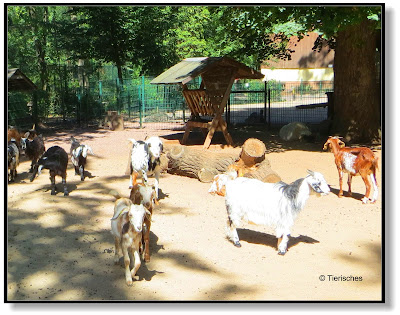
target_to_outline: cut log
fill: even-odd
[[[275,172],[271,169],[270,163],[268,159],[266,159],[254,167],[250,168],[249,171],[244,173],[243,177],[254,178],[264,182],[271,183],[275,183],[281,181],[281,177]]]
[[[244,164],[250,167],[258,163],[262,162],[265,158],[266,148],[265,144],[261,141],[255,138],[248,138],[244,143],[242,147],[242,151],[240,155],[240,157]]]
[[[223,173],[227,170],[229,165],[233,164],[238,158],[238,153],[215,152],[192,148],[180,145],[174,145],[176,146],[171,146],[167,153],[168,161],[168,172],[174,174],[196,178],[203,182],[211,182],[214,176],[219,173]]]
[[[265,150],[262,157],[257,157],[263,162],[248,166],[239,158],[240,154],[235,152],[231,153],[210,151],[206,150],[197,149],[180,145],[168,145],[167,143],[166,147],[168,162],[168,172],[170,173],[199,179],[202,182],[212,182],[215,175],[226,172],[229,168],[237,170],[239,176],[244,176],[258,179],[265,182],[277,182],[281,180],[278,174],[271,169],[269,160],[265,156]]]

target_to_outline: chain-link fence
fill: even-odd
[[[127,68],[123,70],[124,78],[122,83],[118,78],[116,67],[97,67],[90,65],[84,67],[60,65],[48,67],[49,72],[48,85],[45,91],[36,91],[37,111],[39,120],[44,121],[55,118],[61,121],[71,121],[77,125],[100,124],[108,111],[115,111],[124,117],[124,125],[128,128],[150,126],[173,129],[175,125],[182,126],[190,117],[190,111],[186,105],[179,85],[150,85],[151,77],[134,77]],[[328,112],[327,106],[328,102],[327,92],[333,92],[333,82],[266,82],[254,80],[240,80],[234,83],[225,113],[225,120],[230,124],[246,124],[251,125],[261,123],[272,125],[281,125],[289,122],[296,121],[307,123],[317,123],[327,118]],[[16,125],[28,125],[32,123],[32,94],[20,93],[9,93],[8,102],[8,123]],[[200,84],[200,78],[196,78],[189,84],[189,88],[198,88]]]

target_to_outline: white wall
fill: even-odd
[[[264,80],[273,80],[285,82],[290,81],[333,81],[334,75],[333,68],[320,68],[316,69],[273,69],[275,70],[267,69],[261,69],[261,73],[265,75]]]

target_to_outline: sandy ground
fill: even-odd
[[[96,156],[89,156],[86,179],[82,183],[69,162],[67,182],[70,195],[65,198],[62,193],[50,196],[50,183],[47,169],[33,182],[29,181],[29,162],[25,160],[19,165],[17,181],[8,185],[7,301],[140,301],[190,301],[207,300],[230,301],[234,300],[263,301],[370,301],[381,300],[382,289],[381,272],[382,226],[381,167],[378,171],[379,198],[376,204],[363,205],[360,200],[366,190],[360,176],[353,179],[353,197],[338,198],[338,177],[332,154],[320,151],[325,139],[319,139],[318,143],[283,144],[275,137],[263,132],[252,134],[241,131],[233,134],[233,138],[255,136],[266,142],[271,167],[288,183],[306,175],[306,169],[322,172],[333,190],[329,195],[321,198],[311,197],[294,225],[286,256],[278,256],[273,228],[245,224],[238,232],[243,247],[237,248],[225,238],[226,211],[223,197],[207,194],[209,184],[194,179],[164,173],[160,180],[160,204],[154,211],[151,233],[151,262],[142,264],[138,272],[139,279],[129,288],[125,283],[122,259],[119,266],[113,264],[114,246],[109,226],[115,200],[107,193],[113,188],[128,197],[128,176],[124,176],[129,150],[127,138],[144,139],[146,135],[167,135],[171,138],[181,137],[182,133],[175,131],[143,129],[128,129],[116,132],[105,130],[76,130],[48,134],[45,139],[46,148],[59,144],[69,152],[69,137],[73,135],[82,142],[91,145]],[[210,150],[241,150],[213,145]],[[57,184],[61,191],[61,178],[56,178]],[[381,150],[377,154],[381,161]]]

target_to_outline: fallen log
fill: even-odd
[[[215,175],[223,173],[230,169],[235,169],[239,176],[244,176],[261,180],[265,182],[277,182],[281,180],[278,174],[271,169],[270,163],[265,154],[265,145],[260,141],[253,138],[249,145],[243,146],[241,153],[233,152],[229,153],[225,152],[218,152],[193,148],[180,145],[165,145],[168,161],[168,172],[170,173],[199,179],[202,182],[212,182]]]
[[[167,151],[168,165],[168,173],[175,174],[195,178],[196,178],[203,182],[211,182],[214,176],[220,173],[224,173],[228,168],[228,166],[235,162],[238,158],[238,153],[214,152],[207,150],[197,149],[179,145],[174,145]]]

